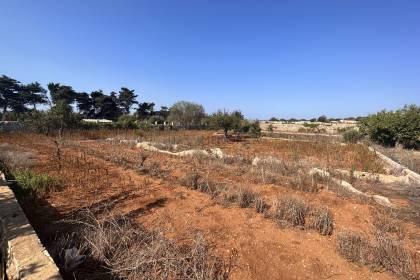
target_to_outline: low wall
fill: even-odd
[[[4,183],[0,182],[0,218],[3,222],[5,234],[5,242],[3,242],[2,252],[6,261],[6,272],[8,280],[20,279],[31,280],[62,280],[61,276],[57,267],[45,248],[43,246],[34,230],[28,221],[24,213],[16,199],[12,190]]]

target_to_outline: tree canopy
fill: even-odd
[[[231,130],[239,130],[241,126],[241,124],[244,119],[244,118],[243,114],[239,111],[227,112],[229,111],[222,111],[220,110],[210,116],[210,122],[215,128],[222,129],[224,133],[225,138],[229,137],[228,136],[228,131]]]
[[[205,117],[205,112],[204,107],[200,104],[198,104],[186,101],[177,102],[170,108],[169,112],[168,120],[184,127],[190,128],[200,126],[204,117]]]
[[[46,104],[48,101],[46,94],[46,90],[38,83],[32,83],[25,85],[16,80],[9,77],[3,74],[0,78],[0,106],[2,109],[3,119],[7,110],[17,113],[22,113],[27,111],[30,109],[26,106],[30,106],[35,109],[37,104]]]
[[[124,114],[129,114],[130,112],[131,107],[135,104],[138,104],[138,101],[136,101],[137,95],[134,94],[134,90],[131,90],[125,87],[121,87],[118,97],[118,105],[121,109]]]

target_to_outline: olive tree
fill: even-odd
[[[244,118],[244,117],[240,111],[232,111],[234,112],[222,111],[220,110],[212,114],[210,118],[210,122],[215,128],[222,129],[224,133],[225,138],[229,137],[228,136],[228,132],[229,130],[233,130],[237,131],[241,128]]]

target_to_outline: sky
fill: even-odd
[[[154,102],[158,106],[169,106],[180,99],[203,104],[208,114],[220,109],[232,110],[239,109],[249,118],[266,119],[275,116],[281,118],[311,118],[324,114],[330,117],[343,117],[365,115],[383,109],[393,110],[408,104],[420,104],[420,1],[390,0],[293,0],[289,1],[167,0],[134,1],[124,0],[0,0],[0,73],[10,76],[24,83],[38,81],[45,86],[49,81],[73,86],[74,90],[89,92],[100,89],[106,92],[117,91],[123,86],[134,89],[140,102]]]

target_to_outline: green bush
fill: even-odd
[[[382,111],[362,119],[359,126],[362,133],[366,134],[374,141],[385,146],[395,146],[396,144],[400,144],[407,148],[416,148],[420,147],[420,107],[415,105],[411,105],[395,111]]]
[[[54,177],[44,173],[37,173],[26,169],[24,170],[17,170],[12,173],[16,181],[16,186],[15,190],[19,196],[36,195],[44,195],[50,192],[58,189],[59,185],[59,180]]]
[[[324,115],[323,115],[319,117],[318,117],[317,121],[320,122],[328,122],[328,118]]]
[[[129,129],[134,129],[138,127],[137,124],[137,117],[132,115],[123,115],[119,117],[116,123],[116,125],[118,128]]]
[[[362,140],[364,136],[362,133],[355,129],[350,129],[352,130],[347,130],[342,133],[343,138],[346,143],[356,143],[361,140]]]
[[[261,128],[259,123],[260,122],[256,120],[256,121],[251,122],[250,125],[249,130],[249,134],[254,137],[258,137],[257,138],[261,136]]]

